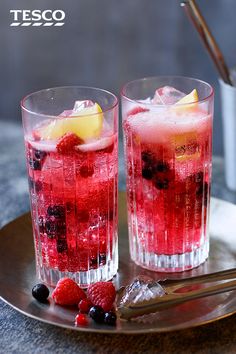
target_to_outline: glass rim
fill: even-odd
[[[89,116],[91,116],[103,114],[111,111],[118,106],[119,102],[119,101],[116,95],[111,92],[107,90],[91,86],[55,86],[57,87],[52,87],[32,92],[23,97],[20,101],[20,105],[22,110],[33,115],[34,115],[47,118],[54,118],[54,119],[59,117],[59,115],[46,114],[42,113],[38,113],[32,110],[28,109],[25,105],[26,100],[31,96],[38,94],[45,91],[48,91],[56,89],[90,89],[108,94],[114,98],[114,103],[109,107],[101,112],[86,114],[80,115],[80,117]],[[78,118],[78,116],[63,116],[63,118],[68,118],[72,119],[74,118]]]
[[[202,80],[190,77],[184,76],[178,76],[172,75],[174,76],[168,75],[163,75],[159,76],[153,76],[132,80],[128,82],[123,85],[120,91],[120,95],[124,98],[130,102],[135,102],[143,105],[155,107],[162,107],[162,108],[175,105],[176,104],[165,104],[167,105],[153,103],[149,102],[143,102],[142,100],[134,99],[130,98],[126,93],[125,95],[125,90],[129,84],[137,82],[141,82],[146,81],[153,79],[171,79],[169,78],[176,79],[184,79],[196,81],[207,86],[210,90],[210,94],[203,98],[203,99],[199,100],[196,102],[192,102],[188,103],[178,104],[178,106],[186,106],[193,105],[197,103],[200,103],[205,102],[212,98],[214,95],[214,88],[208,83]]]

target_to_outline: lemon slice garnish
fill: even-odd
[[[193,159],[199,157],[199,152],[197,148],[195,150],[194,145],[197,139],[196,132],[188,132],[176,135],[173,138],[173,143],[176,147],[176,157],[178,161],[184,162],[189,159]],[[192,113],[198,110],[198,100],[199,102],[198,94],[196,88],[191,92],[185,96],[176,103],[173,108],[177,113],[184,114]]]
[[[198,100],[198,94],[196,89],[195,88],[192,92],[185,96],[176,103],[176,105],[183,104],[189,104],[193,103],[198,102],[199,98]]]
[[[40,129],[39,132],[41,139],[46,140],[54,140],[59,138],[65,134],[71,132],[75,134],[82,139],[85,140],[92,138],[96,138],[100,136],[103,124],[103,115],[101,107],[96,103],[93,106],[87,107],[78,112],[72,113],[70,117],[66,118],[61,118],[59,117],[48,125]]]

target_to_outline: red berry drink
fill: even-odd
[[[84,287],[94,282],[111,279],[117,272],[118,257],[117,252],[117,171],[118,162],[117,151],[118,147],[117,126],[117,99],[111,94],[102,90],[83,88],[59,88],[42,91],[31,95],[23,100],[22,105],[29,184],[37,269],[39,277],[48,284],[55,285],[60,278],[68,276]],[[47,102],[53,98],[55,103]]]
[[[168,272],[188,270],[204,262],[208,255],[209,249],[208,231],[209,215],[209,198],[211,178],[212,136],[213,93],[209,85],[197,80],[182,78],[162,78],[154,78],[143,80],[137,80],[126,85],[123,91],[123,127],[124,131],[127,173],[127,188],[130,248],[131,258],[138,264],[148,269]],[[164,83],[172,86],[165,86],[160,88]]]

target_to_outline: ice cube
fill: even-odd
[[[166,294],[165,291],[160,284],[156,281],[151,280],[144,277],[140,277],[136,279],[130,284],[131,285],[126,286],[120,299],[118,305],[118,307],[127,306],[133,303],[136,303],[152,299],[158,297],[160,297]]]
[[[72,115],[73,111],[71,110],[66,110],[59,114],[60,117],[68,117]]]
[[[30,142],[33,148],[40,151],[55,152],[56,152],[56,141],[48,140],[43,140],[41,141],[32,141]]]
[[[61,117],[66,117],[75,116],[84,109],[88,107],[90,107],[94,105],[94,102],[90,100],[85,100],[79,101],[80,100],[76,101],[75,102],[74,106],[72,110],[65,110],[61,113],[58,115]]]
[[[172,87],[168,86],[164,86],[156,90],[152,102],[155,104],[168,105],[177,103],[179,100],[185,96],[186,96],[186,94]]]
[[[76,101],[73,108],[72,115],[74,115],[79,112],[88,107],[92,107],[94,104],[94,102],[90,100],[85,100],[79,101],[80,100]]]
[[[147,99],[141,99],[138,101],[145,104],[149,104],[152,103],[152,98],[150,97],[145,98]]]

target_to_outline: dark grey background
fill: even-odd
[[[92,85],[110,90],[117,94],[121,86],[128,80],[146,76],[171,74],[191,76],[210,82],[215,88],[216,92],[215,103],[214,153],[219,155],[223,154],[222,141],[222,131],[217,74],[196,33],[180,6],[180,1],[175,0],[32,0],[1,0],[0,5],[0,119],[20,122],[19,102],[22,96],[38,89],[62,85]],[[235,19],[236,7],[236,0],[197,0],[230,66],[236,64],[236,50],[235,39],[236,23]],[[11,18],[9,9],[63,9],[66,13],[65,25],[60,28],[10,27]]]

